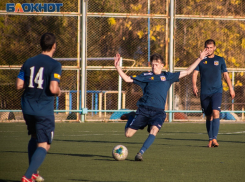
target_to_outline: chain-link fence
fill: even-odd
[[[142,91],[137,85],[126,83],[121,81],[114,67],[113,58],[117,52],[122,55],[123,69],[129,75],[139,74],[145,71],[150,71],[149,62],[149,56],[154,53],[160,53],[165,59],[166,71],[173,65],[173,71],[179,71],[190,65],[199,55],[199,51],[203,49],[205,40],[211,38],[215,40],[217,45],[216,54],[225,58],[236,94],[236,98],[232,101],[229,96],[229,89],[224,81],[222,110],[232,110],[231,114],[238,120],[243,120],[244,72],[244,57],[243,53],[245,48],[244,2],[232,0],[217,0],[213,1],[207,0],[190,1],[170,0],[109,0],[105,1],[99,0],[54,0],[52,3],[63,3],[59,12],[23,12],[16,8],[18,3],[27,11],[29,6],[23,4],[28,2],[24,0],[1,0],[0,6],[0,110],[1,120],[13,118],[17,120],[22,120],[20,99],[22,91],[15,91],[15,81],[21,66],[26,59],[40,53],[39,39],[44,32],[53,32],[57,38],[57,50],[54,56],[62,65],[62,77],[61,82],[62,96],[56,98],[54,104],[56,120],[61,121],[71,120],[80,121],[99,121],[118,120],[121,113],[137,109],[136,102],[142,95]],[[173,85],[173,95],[166,104],[166,110],[177,112],[169,120],[191,120],[196,121],[204,119],[201,112],[200,99],[192,94],[191,76],[187,76]],[[14,3],[16,12],[7,12],[7,3]],[[45,3],[51,2],[43,0],[33,0],[32,4]],[[83,108],[88,108],[88,113],[84,115],[78,112]]]

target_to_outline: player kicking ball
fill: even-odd
[[[141,129],[147,126],[149,127],[149,136],[145,141],[142,147],[139,151],[135,157],[135,161],[142,161],[144,152],[149,148],[154,141],[157,134],[161,128],[163,124],[166,117],[165,108],[165,104],[167,96],[167,93],[172,83],[178,82],[180,78],[184,77],[190,74],[197,66],[208,54],[207,48],[200,53],[200,57],[189,67],[185,70],[180,72],[170,73],[172,72],[163,72],[162,70],[164,66],[163,58],[160,54],[155,54],[151,55],[150,60],[152,72],[148,72],[137,75],[129,76],[123,72],[120,66],[120,54],[116,54],[116,56],[114,59],[114,63],[115,67],[119,74],[125,82],[132,83],[136,84],[140,86],[143,92],[143,96],[138,100],[137,104],[138,108],[135,115],[134,119],[129,119],[125,127],[125,137],[132,137],[136,133],[138,129]]]
[[[55,126],[54,113],[54,96],[56,95],[60,96],[61,93],[59,85],[61,72],[61,64],[52,58],[53,55],[56,49],[56,41],[55,36],[51,33],[47,33],[41,36],[40,44],[42,49],[42,53],[34,57],[28,59],[23,65],[20,71],[17,79],[16,84],[17,89],[25,89],[21,99],[21,103],[23,115],[27,126],[28,131],[28,135],[31,135],[28,145],[28,150],[29,166],[24,176],[22,177],[21,182],[45,181],[38,173],[37,170],[44,160],[49,149],[53,138],[54,130]]]

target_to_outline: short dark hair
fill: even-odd
[[[50,33],[46,33],[42,35],[40,40],[40,44],[42,49],[42,51],[49,51],[53,48],[52,47],[56,42],[56,38],[54,34]]]
[[[209,44],[214,44],[215,47],[215,41],[213,39],[209,39],[205,41],[205,47]]]
[[[150,60],[151,64],[155,59],[156,61],[160,60],[163,65],[164,63],[163,58],[160,54],[154,53],[154,54],[150,56]]]

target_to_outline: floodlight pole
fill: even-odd
[[[80,109],[86,108],[86,53],[87,47],[86,43],[87,25],[87,0],[81,0],[81,12],[83,13],[79,15],[82,16],[82,25],[81,23],[82,29],[81,36],[82,40],[81,47],[81,83],[81,107]],[[81,113],[81,122],[84,122],[85,120],[85,114]]]
[[[170,0],[170,49],[169,66],[169,71],[172,72],[174,71],[174,41],[174,0]],[[168,110],[171,111],[173,110],[173,86],[171,86],[169,90],[169,106]],[[172,114],[173,116],[172,112],[169,112],[169,122],[172,122]]]
[[[122,93],[122,79],[120,75],[119,74],[118,88],[118,110],[122,109],[121,108]],[[122,67],[122,57],[120,57],[120,65],[118,66]]]
[[[150,63],[150,48],[151,50],[150,43],[150,17],[148,17],[148,67]],[[150,0],[148,0],[148,15],[150,15]]]

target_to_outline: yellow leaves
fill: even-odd
[[[115,18],[108,18],[108,24],[113,26],[114,24],[115,26],[116,22]]]
[[[155,36],[150,36],[151,40],[156,41],[156,40]]]
[[[226,82],[223,80],[222,83],[223,81],[222,86],[223,84],[223,89],[224,91],[228,91],[229,89],[229,88]]]
[[[245,38],[242,38],[241,48],[242,47],[244,50],[245,48]]]
[[[130,21],[129,21],[125,23],[126,27],[130,30],[132,29],[132,25],[131,27],[132,22]]]
[[[164,26],[162,25],[157,25],[154,27],[155,31],[159,32],[160,31],[164,31]]]
[[[224,8],[222,7],[224,6],[217,6],[217,10],[218,8],[219,10]]]
[[[144,33],[142,30],[140,31],[138,31],[137,34],[139,36],[139,40],[140,39],[143,37]]]
[[[220,48],[216,48],[216,50],[215,50],[217,54],[220,54]]]
[[[231,61],[236,67],[239,67],[241,65],[237,63],[235,58],[233,57],[232,56]]]
[[[235,85],[236,86],[242,86],[243,84],[239,81],[241,80],[238,80]]]
[[[135,5],[131,4],[130,6],[132,10],[136,11],[137,12],[142,9],[142,5],[141,4]]]
[[[241,1],[239,0],[231,0],[231,2],[230,0],[231,4],[236,5],[241,4]]]
[[[239,24],[240,28],[243,28],[241,29],[245,30],[245,24],[241,23]]]

